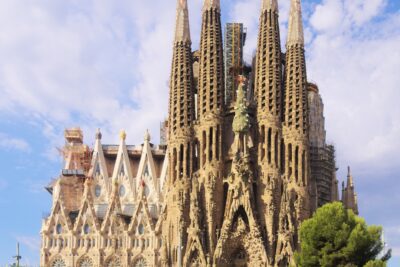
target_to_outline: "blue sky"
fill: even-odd
[[[57,148],[63,146],[63,131],[66,127],[81,126],[84,131],[86,144],[93,144],[95,128],[102,127],[104,143],[117,143],[119,129],[126,129],[129,143],[136,144],[141,142],[144,131],[150,128],[154,141],[158,143],[158,124],[167,114],[168,87],[175,13],[175,0],[140,1],[136,0],[70,0],[0,0],[0,169],[0,207],[2,211],[0,222],[0,266],[10,263],[15,252],[16,239],[20,241],[24,262],[37,267],[39,260],[40,230],[42,214],[50,211],[51,197],[42,187],[59,174],[61,163]],[[325,113],[328,140],[335,144],[337,151],[338,177],[343,181],[347,164],[352,166],[361,214],[371,224],[384,225],[387,240],[394,253],[390,266],[400,266],[400,140],[400,74],[400,0],[303,0],[308,78],[318,84],[325,103]],[[260,0],[222,0],[223,20],[244,22],[249,31],[244,56],[249,60],[254,53],[256,42]],[[189,2],[193,48],[199,47],[201,0],[193,0]],[[283,45],[286,35],[289,0],[280,0],[279,4]]]

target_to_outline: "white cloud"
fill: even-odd
[[[23,139],[19,138],[12,137],[6,134],[0,132],[0,149],[11,150],[16,150],[25,152],[29,152],[31,149],[31,148],[28,142]]]
[[[320,31],[335,30],[340,29],[340,26],[343,19],[343,3],[338,0],[327,0],[322,4],[316,5],[315,11],[311,17],[310,20],[311,25],[317,30]]]
[[[94,128],[103,127],[105,140],[115,141],[121,128],[127,128],[128,140],[140,142],[145,128],[152,128],[153,135],[157,136],[159,122],[167,115],[168,81],[175,7],[168,2],[159,0],[151,3],[140,1],[123,1],[116,5],[111,1],[86,1],[55,2],[49,1],[27,3],[23,1],[6,0],[0,3],[0,54],[2,59],[0,63],[0,92],[2,96],[0,103],[0,110],[12,113],[19,113],[27,117],[33,116],[47,127],[51,127],[58,131],[73,124],[82,124],[89,133],[94,133]],[[194,5],[199,9],[197,1]],[[58,138],[57,144],[62,144]]]
[[[27,3],[21,0],[5,0],[0,3],[0,91],[0,111],[11,113],[35,120],[50,141],[45,153],[51,158],[57,158],[55,147],[63,144],[61,133],[64,127],[81,125],[85,133],[87,142],[91,144],[97,126],[103,129],[104,142],[117,142],[119,129],[126,128],[129,142],[140,143],[144,132],[148,127],[157,143],[159,121],[167,116],[168,84],[174,23],[175,2],[158,0],[151,2],[122,0],[117,6],[112,0],[98,1],[79,1],[61,2],[47,1]],[[397,158],[395,154],[400,147],[400,142],[397,137],[400,133],[400,108],[397,104],[400,94],[398,87],[400,76],[395,73],[400,67],[400,53],[397,48],[400,41],[400,15],[396,14],[382,16],[386,0],[353,1],[325,0],[316,5],[304,2],[305,31],[307,38],[307,59],[309,79],[319,84],[325,102],[328,136],[337,146],[339,163],[364,164],[376,162],[392,166]],[[248,38],[245,50],[246,60],[250,61],[255,49],[261,0],[237,0],[224,7],[223,11],[231,20],[244,22],[248,30]],[[190,18],[194,48],[198,48],[202,0],[190,1]],[[289,1],[280,1],[281,36],[283,50],[286,36],[286,26],[289,10]],[[22,149],[27,146],[23,142],[14,139],[13,145]],[[373,20],[380,15],[380,20]]]

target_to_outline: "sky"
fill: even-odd
[[[117,143],[119,130],[126,129],[128,143],[137,144],[141,142],[146,129],[150,129],[155,144],[159,139],[159,123],[167,117],[168,89],[175,18],[175,0],[69,0],[0,0],[0,267],[12,262],[16,241],[20,242],[24,265],[39,266],[40,229],[42,218],[51,209],[51,197],[44,189],[45,185],[60,174],[62,162],[57,149],[63,146],[63,132],[65,128],[79,126],[84,130],[86,144],[93,145],[96,128],[102,128],[104,143]],[[400,266],[400,119],[400,0],[302,0],[305,33],[308,79],[318,84],[325,106],[325,115],[328,141],[335,145],[339,180],[345,179],[347,165],[351,166],[358,198],[360,214],[370,223],[384,226],[386,241],[394,253],[388,267]],[[245,49],[245,59],[250,61],[255,52],[259,13],[261,0],[222,0],[223,22],[243,22],[247,28],[248,36]],[[189,0],[189,7],[193,49],[198,49],[202,0]],[[279,0],[282,45],[286,40],[289,0]]]

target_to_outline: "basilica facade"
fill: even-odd
[[[84,144],[82,131],[78,128],[66,129],[65,134],[66,143],[63,149],[64,163],[60,176],[46,188],[52,195],[51,213],[43,219],[42,229],[41,266],[57,267],[204,266],[289,266],[300,243],[298,231],[302,221],[310,217],[318,207],[328,202],[339,200],[338,184],[333,146],[326,143],[322,98],[316,84],[308,83],[307,76],[300,0],[291,0],[288,34],[284,54],[281,47],[277,0],[260,0],[259,31],[256,53],[252,66],[246,67],[244,62],[238,62],[232,71],[227,69],[224,59],[220,0],[204,0],[202,12],[202,22],[199,51],[192,51],[187,0],[178,0],[169,93],[169,118],[163,125],[164,141],[157,145],[152,143],[150,133],[146,131],[141,145],[126,145],[126,132],[120,132],[120,143],[115,145],[102,145],[102,133],[98,130],[93,148]],[[358,213],[354,181],[349,169],[347,185],[342,188],[343,203]],[[235,74],[228,88],[226,78],[229,73]]]

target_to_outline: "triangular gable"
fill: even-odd
[[[139,203],[133,215],[131,223],[129,226],[129,232],[135,232],[136,229],[140,222],[141,223],[145,223],[149,225],[152,232],[154,232],[155,228],[154,223],[153,225],[153,220],[148,209],[147,201],[143,198],[142,198]],[[142,213],[143,215],[140,219],[141,219],[139,222],[139,215]]]
[[[77,232],[79,227],[83,227],[83,225],[88,222],[86,221],[84,217],[85,215],[89,215],[89,217],[92,221],[91,220],[90,225],[95,225],[95,230],[98,231],[100,230],[100,226],[98,222],[96,214],[94,209],[92,196],[90,190],[91,186],[91,182],[86,182],[84,196],[79,214],[74,228]]]
[[[101,142],[101,140],[97,138],[94,149],[91,163],[91,167],[88,176],[92,177],[96,180],[95,181],[102,185],[103,188],[105,188],[105,193],[109,194],[111,188],[110,183],[110,179],[108,176],[107,164],[106,164],[103,150]]]
[[[123,176],[127,176],[129,180],[133,180],[132,172],[130,166],[129,156],[127,150],[126,145],[124,140],[121,140],[121,142],[119,146],[117,157],[112,177],[114,179],[118,179],[121,175]]]
[[[98,175],[102,175],[103,177],[104,178],[108,180],[108,172],[103,150],[101,142],[101,140],[97,138],[93,152],[92,158],[90,171],[89,172],[89,176],[94,177],[94,178]]]
[[[114,183],[116,184],[113,184],[113,191],[112,195],[111,202],[108,207],[108,208],[102,227],[101,226],[102,231],[106,231],[104,230],[110,225],[113,220],[113,219],[117,219],[119,218],[122,222],[122,219],[115,215],[120,214],[121,214],[122,210],[120,199],[118,194],[118,190],[119,186],[118,183]]]
[[[50,227],[62,222],[69,232],[73,227],[71,222],[66,212],[65,208],[63,204],[63,199],[61,194],[59,194],[53,205],[53,207],[51,213],[49,217],[50,218],[47,224],[47,228],[49,229]]]
[[[146,171],[149,174],[146,176],[150,176],[154,179],[157,178],[155,166],[151,148],[149,141],[145,141],[143,145],[141,157],[136,178],[138,178],[137,181],[141,181],[139,180],[144,176]],[[138,182],[137,187],[139,184]]]

